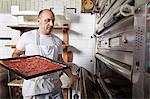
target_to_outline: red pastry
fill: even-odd
[[[61,65],[53,62],[47,59],[40,57],[30,57],[28,58],[23,58],[12,60],[4,60],[2,61],[3,65],[4,65],[16,71],[21,73],[26,76],[30,76],[46,72],[50,71],[64,68],[65,67]]]

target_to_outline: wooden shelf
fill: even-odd
[[[21,87],[22,87],[23,83],[23,79],[14,79],[16,80],[12,80],[12,81],[8,83],[8,86]]]
[[[16,45],[5,45],[5,47],[17,48],[16,47]]]
[[[36,25],[8,25],[7,27],[17,30],[24,30],[24,32],[36,29],[38,29],[38,26]],[[65,26],[54,26],[54,29],[69,29],[69,26],[67,25],[63,25]]]

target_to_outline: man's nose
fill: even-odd
[[[49,25],[52,26],[54,25],[54,23],[51,19],[51,21],[49,21]]]

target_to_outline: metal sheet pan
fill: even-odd
[[[68,65],[64,63],[53,60],[42,56],[36,55],[32,56],[30,56],[22,57],[14,58],[0,59],[0,66],[1,66],[12,72],[25,79],[29,79],[44,75],[55,72],[69,68],[69,65]],[[43,69],[39,67],[42,65],[38,65],[40,64],[44,65],[44,64],[50,64],[47,66],[48,65],[45,65],[46,67],[43,67],[47,69]],[[50,68],[48,67],[51,63],[53,65],[57,66],[57,68]],[[30,65],[32,66],[33,60],[31,62],[31,58],[32,59],[34,59],[34,65],[36,64],[36,66],[33,66],[33,67],[28,66],[28,65],[32,64]],[[24,61],[27,62],[26,60],[30,61],[27,64],[27,65],[24,65],[23,63]],[[12,65],[10,65],[6,64],[6,60],[7,62],[11,62]],[[41,60],[39,61],[35,61],[37,59]],[[46,63],[42,62],[42,61],[46,61]],[[17,61],[18,63],[18,64],[14,62]],[[13,65],[16,65],[14,68]],[[18,69],[21,68],[20,70]],[[40,71],[35,71],[38,70]],[[39,68],[41,69],[38,69]]]

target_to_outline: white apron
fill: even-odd
[[[29,99],[26,97],[32,97],[30,96],[34,97],[35,95],[46,94],[55,94],[55,95],[59,92],[56,92],[56,89],[61,92],[60,85],[61,87],[61,83],[59,79],[59,72],[54,72],[56,73],[53,73],[46,75],[38,77],[28,80],[24,80],[23,85],[22,94],[23,92],[24,99]],[[48,46],[42,45],[40,43],[40,37],[37,32],[36,37],[36,44],[28,44],[26,47],[26,53],[25,53],[27,56],[32,55],[39,55],[52,59],[57,60],[58,57],[57,52],[58,49],[55,43],[55,41],[53,37],[52,38],[52,45]],[[40,96],[35,96],[38,97],[42,97]]]

